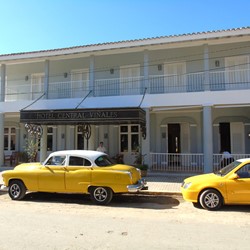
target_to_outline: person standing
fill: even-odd
[[[100,142],[98,147],[96,151],[102,152],[105,153],[107,152],[105,147],[104,146],[103,142]]]

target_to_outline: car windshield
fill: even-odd
[[[100,167],[105,167],[109,166],[114,165],[114,163],[109,156],[105,155],[103,155],[99,157],[95,160],[96,165]]]
[[[231,163],[223,168],[216,172],[214,173],[218,175],[224,176],[226,175],[240,164],[242,163],[238,161],[235,161]]]

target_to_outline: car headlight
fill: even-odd
[[[192,184],[191,182],[187,182],[189,183],[184,183],[183,186],[184,189],[188,189]]]

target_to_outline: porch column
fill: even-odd
[[[210,89],[209,73],[209,55],[208,44],[205,44],[204,47],[204,89],[205,91],[209,91]]]
[[[92,56],[94,55],[90,56],[89,75],[89,90],[92,90],[91,96],[94,96],[94,92],[95,80],[94,67],[95,69],[94,56]]]
[[[44,91],[46,94],[45,93],[45,98],[48,99],[49,93],[48,94],[49,88],[49,60],[46,60],[45,62],[45,66],[44,70],[45,74],[44,81]]]
[[[149,109],[146,109],[146,139],[143,139],[142,137],[142,155],[145,155],[144,159],[144,163],[147,164],[151,163],[150,162],[150,114]],[[149,167],[151,167],[150,165]]]
[[[6,66],[5,64],[1,64],[1,73],[0,77],[1,76],[0,91],[0,102],[4,102],[5,100],[5,86],[6,70]]]
[[[213,168],[213,138],[212,119],[212,106],[204,106],[203,109],[203,142],[204,162],[204,171],[205,173],[212,172]]]
[[[47,126],[43,125],[42,127],[43,131],[42,138],[41,136],[40,149],[40,162],[42,162],[46,159],[47,155]]]
[[[74,145],[75,145],[74,138],[75,140],[74,130],[75,132],[75,127],[71,125],[67,125],[66,128],[66,150],[71,150],[75,148]]]
[[[0,138],[3,138],[0,141],[0,166],[3,166],[4,164],[4,139],[3,141],[4,137],[4,113],[0,113]]]
[[[149,66],[148,68],[149,63],[148,60],[149,62],[148,50],[145,50],[144,53],[144,88],[150,89],[149,88]],[[143,88],[143,92],[144,94],[144,90]]]

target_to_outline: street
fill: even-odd
[[[250,215],[250,206],[226,206],[216,212],[211,212],[198,208],[194,208],[192,204],[184,201],[181,196],[168,196],[128,195],[116,196],[109,206],[94,206],[87,195],[77,195],[34,193],[28,193],[22,201],[12,201],[6,192],[0,192],[0,221],[1,225],[0,234],[0,249],[83,249],[249,249]]]

